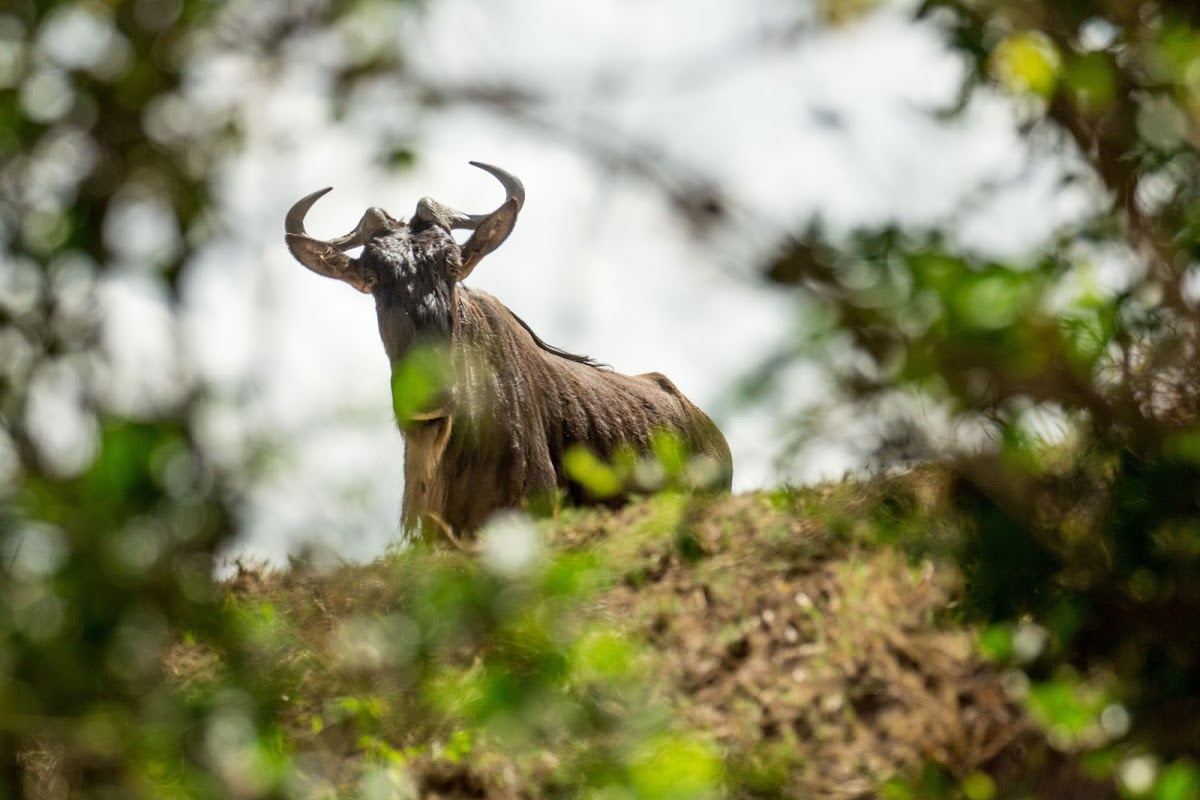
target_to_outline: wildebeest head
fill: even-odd
[[[510,235],[526,195],[519,179],[498,167],[476,162],[469,162],[495,176],[506,190],[506,201],[489,214],[467,215],[429,198],[421,198],[410,221],[396,219],[378,207],[368,209],[352,232],[326,242],[307,235],[303,219],[313,204],[331,189],[323,189],[299,200],[287,214],[285,226],[288,247],[298,261],[313,272],[343,281],[375,297],[381,336],[390,359],[397,362],[417,341],[435,344],[449,337],[454,323],[454,295],[456,284],[468,276],[483,258],[497,248]],[[474,231],[468,241],[460,246],[451,235],[457,229]],[[362,246],[362,254],[355,259],[346,252]]]

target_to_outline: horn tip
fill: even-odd
[[[305,235],[304,224],[304,217],[313,204],[323,196],[331,191],[333,187],[328,187],[307,195],[294,203],[285,216],[285,230],[290,234]]]

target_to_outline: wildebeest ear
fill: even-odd
[[[520,204],[517,198],[509,198],[505,203],[479,223],[471,237],[461,248],[462,260],[461,266],[455,276],[457,280],[463,280],[469,275],[482,259],[501,245],[513,231],[520,208]]]

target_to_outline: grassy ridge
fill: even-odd
[[[279,732],[297,774],[292,789],[301,796],[537,797],[582,793],[611,797],[776,796],[831,797],[914,796],[914,780],[987,792],[1024,771],[1004,770],[1017,749],[1024,759],[1040,739],[1004,689],[1005,674],[979,660],[971,632],[955,620],[956,577],[935,556],[954,536],[935,472],[923,472],[861,484],[848,483],[798,491],[719,498],[654,497],[615,512],[580,510],[537,524],[512,519],[487,532],[472,552],[419,548],[332,572],[243,570],[230,586],[230,603],[255,633],[262,669],[274,672],[288,701]],[[222,666],[199,647],[182,643],[172,651],[167,664],[178,680],[198,692],[215,683]]]

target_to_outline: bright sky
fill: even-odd
[[[828,390],[809,368],[797,368],[785,396],[749,410],[728,403],[733,384],[794,331],[800,306],[781,291],[756,284],[751,273],[775,231],[819,214],[834,231],[884,221],[952,224],[965,244],[1007,254],[1024,252],[1083,207],[1082,198],[1055,189],[1056,170],[1030,165],[1005,102],[985,98],[954,124],[936,123],[926,111],[952,102],[961,69],[932,31],[889,11],[847,28],[805,33],[785,48],[758,41],[796,3],[596,0],[583,4],[538,0],[438,0],[421,23],[386,15],[350,29],[363,46],[402,46],[416,73],[437,83],[515,82],[547,94],[546,117],[566,129],[603,125],[605,140],[619,147],[634,143],[717,182],[747,214],[735,228],[705,239],[681,226],[656,187],[608,172],[568,142],[473,108],[417,112],[383,89],[353,103],[340,123],[326,119],[327,87],[312,64],[333,53],[337,42],[315,41],[277,73],[259,74],[250,61],[218,60],[197,68],[194,92],[214,104],[235,103],[245,118],[245,150],[218,178],[221,219],[230,231],[194,263],[185,291],[184,345],[199,376],[215,391],[201,428],[213,453],[235,462],[252,442],[273,444],[254,476],[247,534],[237,551],[278,561],[310,542],[352,560],[377,556],[396,535],[402,485],[402,443],[390,420],[387,362],[379,341],[371,298],[307,272],[290,258],[281,239],[284,213],[295,199],[327,184],[336,187],[310,214],[308,228],[320,237],[343,233],[373,204],[406,218],[423,194],[471,212],[493,208],[502,195],[492,178],[466,165],[471,158],[499,164],[524,179],[529,199],[513,236],[476,271],[469,282],[500,297],[550,343],[595,356],[623,372],[663,371],[700,405],[715,413],[733,446],[737,489],[834,476],[855,465],[850,449],[832,446],[809,462],[781,469],[783,431],[789,419]],[[171,326],[151,282],[125,275],[107,288],[117,360],[143,380],[137,392],[170,391],[154,377],[171,357],[148,333]],[[417,167],[394,175],[380,170],[372,156],[381,131],[410,138],[418,155]],[[973,189],[996,180],[1013,186],[985,204],[974,200]]]

